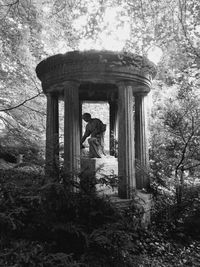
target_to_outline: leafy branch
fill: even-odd
[[[13,2],[8,4],[4,4],[0,5],[0,7],[4,6],[9,7],[13,7],[11,6],[18,5],[20,1],[21,0],[17,0]]]
[[[8,8],[5,15],[0,19],[1,20],[2,20],[10,13],[11,9],[15,6],[17,8],[18,8],[20,1],[21,0],[17,0],[13,2],[8,4],[4,4],[0,5],[0,9],[2,7],[8,7]]]
[[[19,123],[18,124],[19,127],[15,127],[17,126],[15,125],[10,121],[8,120],[4,117],[0,116],[0,120],[3,121],[4,124],[7,125],[8,130],[9,130],[7,134],[7,136],[9,132],[11,135],[14,134],[16,139],[19,140],[24,141],[23,135],[21,131],[21,129]]]
[[[200,58],[200,55],[196,48],[194,46],[189,36],[188,37],[188,33],[184,22],[184,14],[186,14],[186,7],[187,9],[186,4],[186,0],[184,4],[179,0],[179,4],[180,16],[178,18],[181,25],[184,36],[186,40],[190,46],[195,55],[199,58]]]
[[[193,137],[195,133],[194,124],[194,118],[192,118],[192,130],[186,142],[185,143],[184,147],[182,151],[182,155],[180,160],[177,166],[176,167],[176,172],[177,174],[178,170],[181,166],[182,164],[183,166],[183,161],[185,160],[186,156],[186,151],[190,142]]]

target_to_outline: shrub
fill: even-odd
[[[172,260],[171,254],[175,255],[182,250],[177,245],[167,231],[159,230],[157,226],[153,224],[150,229],[142,229],[140,223],[140,217],[134,199],[131,205],[124,209],[117,209],[108,198],[98,196],[94,189],[95,179],[87,191],[87,186],[90,181],[91,177],[86,178],[80,182],[71,182],[69,177],[63,177],[61,174],[61,180],[55,182],[47,181],[39,168],[37,172],[33,169],[23,171],[23,167],[0,172],[0,223],[1,239],[0,244],[1,248],[0,261],[0,266],[20,266],[18,267],[28,266],[33,267],[37,266],[52,267],[50,266],[89,267],[107,267],[116,266],[120,267],[165,266],[170,266],[171,262],[174,262],[175,266],[182,266],[178,263],[190,262],[196,259],[198,243],[194,249],[188,245],[183,255]],[[185,224],[177,224],[175,229],[181,226],[183,232],[187,225],[185,220]],[[193,214],[197,212],[196,205],[197,198],[193,203]],[[180,211],[180,215],[185,218],[185,213]],[[194,191],[189,195],[194,197]],[[188,201],[188,207],[192,203]],[[182,211],[185,211],[186,204]],[[71,190],[74,186],[76,190]]]
[[[135,213],[135,207],[131,207],[127,210],[122,212],[116,209],[110,201],[111,200],[98,196],[93,188],[95,183],[90,187],[90,190],[86,190],[88,184],[87,177],[79,183],[70,182],[70,177],[66,177],[56,182],[45,182],[44,176],[42,172],[30,169],[24,172],[22,167],[17,169],[5,170],[0,173],[0,180],[1,184],[0,191],[0,230],[2,235],[1,244],[6,256],[8,253],[10,261],[4,256],[4,266],[11,266],[12,260],[21,266],[26,266],[25,262],[30,262],[30,266],[40,266],[40,258],[45,256],[45,260],[54,262],[54,266],[64,266],[61,262],[71,262],[69,266],[79,266],[80,261],[87,266],[96,266],[97,262],[111,265],[118,262],[122,266],[131,266],[132,252],[134,249],[134,242],[132,234],[129,235],[129,231],[134,234],[139,227],[137,218],[133,216]],[[79,187],[79,190],[71,190],[73,186]],[[21,252],[18,251],[21,246]]]

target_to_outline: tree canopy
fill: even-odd
[[[196,92],[199,90],[200,76],[200,5],[198,0],[152,0],[138,0],[134,1],[126,0],[64,0],[25,0],[0,0],[0,53],[1,57],[0,70],[0,87],[1,91],[0,104],[0,119],[2,127],[1,143],[5,138],[5,132],[7,141],[13,138],[13,134],[17,131],[17,137],[24,142],[28,140],[32,142],[43,138],[45,125],[45,98],[42,92],[40,84],[35,74],[35,67],[41,60],[51,55],[79,49],[107,49],[121,50],[146,55],[158,48],[162,51],[162,57],[158,65],[158,73],[153,88],[154,92],[161,90],[161,84],[168,87],[167,102],[172,87],[182,95],[189,90]]]

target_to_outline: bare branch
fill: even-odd
[[[7,4],[4,4],[0,5],[0,7],[6,6],[7,7],[11,7],[15,5],[19,4],[19,0],[15,0],[17,1]]]
[[[186,143],[186,142],[182,129],[180,125],[179,125],[178,129],[181,137],[184,143]]]
[[[194,131],[193,129],[189,137],[188,138],[187,142],[186,142],[182,151],[182,155],[180,160],[177,166],[176,167],[176,171],[178,171],[178,170],[183,163],[183,162],[185,158],[186,151],[189,143],[194,135]]]
[[[185,170],[183,171],[188,170],[189,170],[196,167],[200,166],[200,163],[196,163],[198,164],[192,165],[187,167],[187,166],[183,168]]]
[[[40,89],[39,89],[35,80],[33,77],[32,78],[30,74],[29,78],[29,80],[30,78],[38,92],[39,93],[41,93]]]
[[[140,4],[141,8],[142,18],[144,25],[146,25],[144,11],[143,4],[143,0],[140,0]]]
[[[41,112],[41,111],[35,109],[25,105],[23,106],[25,107],[43,116],[46,116],[46,113],[45,112]]]
[[[20,103],[15,106],[9,108],[1,109],[0,112],[4,112],[12,110],[24,105],[26,103],[36,98],[43,93],[41,92],[38,93],[38,94],[32,97],[27,99]]]

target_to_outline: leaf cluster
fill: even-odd
[[[0,260],[11,267],[14,262],[22,266],[28,262],[32,266],[40,266],[42,256],[44,261],[43,266],[53,266],[53,262],[57,266],[83,266],[78,264],[80,262],[86,266],[101,266],[101,264],[108,266],[112,266],[112,264],[119,264],[119,266],[131,266],[131,260],[135,250],[136,230],[140,228],[140,218],[137,218],[136,208],[134,205],[125,211],[117,210],[109,200],[98,196],[93,190],[85,190],[86,186],[82,183],[79,192],[75,192],[71,191],[72,185],[77,187],[77,184],[69,184],[69,180],[57,182],[46,182],[42,174],[39,174],[34,171],[25,172],[21,169],[9,170],[1,171],[0,176],[1,183],[0,192],[0,217],[1,245],[3,253],[0,256]],[[61,265],[65,263],[70,265]]]

